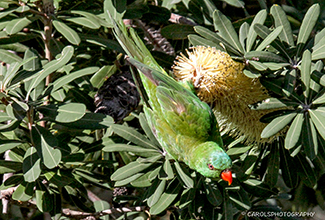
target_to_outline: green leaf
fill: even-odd
[[[22,62],[22,58],[21,58],[17,55],[13,53],[3,49],[0,49],[0,60],[5,63],[11,64],[15,62],[20,63]]]
[[[45,186],[41,182],[37,181],[36,186],[35,196],[36,198],[36,205],[38,209],[42,212],[50,212],[53,208],[53,195],[51,195]]]
[[[268,67],[262,63],[257,61],[251,60],[250,59],[249,64],[252,65],[256,70],[261,71],[265,71]]]
[[[315,126],[317,130],[324,140],[325,138],[325,117],[322,112],[315,110],[310,110],[308,111],[313,123]]]
[[[284,181],[287,186],[291,188],[295,188],[297,186],[298,182],[297,167],[295,164],[293,159],[290,155],[288,150],[281,146],[280,149],[280,167],[282,172],[282,176]]]
[[[258,197],[267,198],[277,193],[277,192],[272,189],[266,184],[258,180],[254,179],[249,179],[245,181],[243,181],[242,185],[245,190],[249,193]]]
[[[159,150],[157,146],[153,145],[155,144],[153,143],[143,135],[135,130],[134,128],[116,124],[115,124],[111,126],[114,132],[125,139],[137,145],[144,147],[144,148],[155,149]]]
[[[158,200],[159,200],[165,189],[166,183],[167,181],[166,180],[162,180],[162,182],[161,180],[158,186],[152,195],[148,198],[147,203],[149,207],[151,207],[155,204],[156,204]]]
[[[254,18],[254,20],[252,22],[247,35],[246,47],[246,51],[248,52],[251,51],[252,48],[255,42],[257,35],[257,34],[254,29],[254,25],[257,24],[263,24],[265,21],[267,15],[267,11],[266,10],[262,10],[258,12]]]
[[[112,24],[112,19],[114,19],[116,21],[121,21],[126,10],[126,1],[119,1],[105,0],[104,3],[104,13],[106,21],[110,24]],[[114,2],[115,4],[115,5],[113,4]]]
[[[285,139],[285,148],[288,149],[288,150],[294,148],[297,143],[299,139],[301,133],[303,122],[304,122],[303,113],[298,113],[297,115],[290,126],[290,127],[287,132]]]
[[[58,113],[55,119],[58,122],[64,123],[68,123],[76,121],[80,119],[85,115],[86,111],[86,106],[82,103],[68,103],[64,105],[60,105],[57,110],[57,114]]]
[[[160,144],[153,133],[150,126],[149,125],[145,116],[144,113],[140,113],[139,117],[139,121],[142,128],[147,136],[154,144],[160,148],[161,148]]]
[[[176,161],[175,160],[174,164],[178,175],[183,182],[186,186],[188,188],[193,188],[194,186],[194,182],[193,180],[188,173],[184,172],[180,164]]]
[[[22,170],[22,163],[18,162],[4,160],[0,160],[0,174],[11,173],[12,173]]]
[[[243,54],[237,50],[229,43],[226,40],[216,33],[213,32],[208,29],[201,26],[195,26],[194,29],[196,32],[205,38],[213,42],[217,45],[227,48],[227,51],[231,52],[238,56],[242,56]]]
[[[136,155],[144,157],[149,157],[161,155],[162,158],[162,156],[160,152],[154,149],[143,148],[143,147],[131,145],[123,144],[109,144],[102,148],[102,151],[107,152],[120,152],[124,151],[127,152],[131,152],[135,154]]]
[[[46,129],[42,127],[37,125],[33,125],[32,128],[32,137],[34,144],[35,142],[35,147],[39,156],[42,160],[43,164],[48,168],[51,169],[57,166],[61,160],[62,155],[59,149],[54,149],[58,146],[58,142],[56,138],[51,132]]]
[[[15,140],[4,140],[0,139],[0,154],[1,154],[16,147],[21,144],[22,144],[22,142]],[[1,119],[1,115],[0,113],[0,117]]]
[[[213,14],[214,26],[216,31],[219,31],[221,37],[222,37],[228,41],[228,43],[232,45],[236,50],[242,52],[240,53],[244,54],[244,50],[239,41],[238,36],[236,32],[229,19],[218,10],[217,10],[213,12]]]
[[[41,69],[42,66],[41,61],[38,56],[37,50],[28,48],[25,52],[24,55],[24,64],[23,66],[24,70],[32,71],[36,70]],[[28,62],[25,61],[29,60],[28,61]]]
[[[94,207],[96,212],[100,212],[105,210],[110,209],[110,204],[106,201],[100,200],[96,200],[98,201],[94,201]],[[107,215],[99,218],[102,219],[108,220],[109,218],[109,216]]]
[[[215,207],[219,206],[222,203],[223,199],[222,195],[219,189],[218,188],[217,184],[213,182],[209,182],[205,181],[204,184],[206,191],[206,195],[209,202]]]
[[[72,17],[74,18],[69,18],[65,20],[75,23],[79,25],[84,26],[91,29],[99,29],[101,26],[98,21],[92,18],[88,17]]]
[[[304,122],[304,124],[302,130],[302,143],[304,147],[304,151],[307,156],[308,156],[310,160],[314,160],[318,152],[318,145],[317,136],[318,136],[314,125],[310,118],[306,116]]]
[[[325,35],[319,42],[312,47],[312,60],[324,59],[325,57]]]
[[[248,23],[246,22],[245,22],[240,26],[239,33],[239,40],[241,44],[242,47],[245,48],[245,44],[247,37],[249,33],[249,29],[250,27]]]
[[[150,187],[152,184],[149,178],[149,177],[151,173],[152,172],[147,172],[147,173],[143,175],[134,181],[130,182],[130,184],[134,187],[140,187],[138,188],[146,187]]]
[[[188,38],[186,37],[190,34],[194,34],[195,32],[192,25],[178,24],[170,24],[172,25],[168,25],[162,28],[161,31],[162,36],[168,39],[177,40],[183,40]]]
[[[269,186],[274,187],[276,184],[278,179],[279,173],[280,163],[279,156],[280,158],[279,151],[279,146],[278,148],[276,141],[275,144],[271,145],[270,155],[269,155],[267,171],[265,175],[265,181]]]
[[[42,70],[36,74],[35,75],[36,77],[32,79],[32,81],[29,86],[26,90],[28,94],[29,95],[32,90],[42,81],[50,74],[54,72],[69,62],[73,55],[74,49],[72,46],[66,46],[62,51],[61,55],[59,58],[48,63],[44,66],[43,70]]]
[[[9,179],[4,180],[1,186],[0,185],[0,190],[5,190],[12,187],[16,186],[23,182],[23,178],[22,174],[14,174],[11,176],[7,178]]]
[[[269,45],[278,37],[281,32],[282,32],[283,28],[284,27],[280,26],[278,27],[267,36],[259,45],[255,50],[256,51],[261,51],[267,47]]]
[[[282,26],[283,28],[283,32],[281,32],[279,36],[280,40],[285,42],[291,46],[295,45],[294,44],[293,36],[291,27],[289,22],[287,18],[287,16],[281,6],[277,5],[273,5],[271,8],[270,12],[274,19],[275,25],[275,27],[279,27]]]
[[[32,23],[32,21],[26,17],[22,17],[22,18],[13,19],[7,24],[5,29],[7,34],[11,35],[17,33],[27,26]]]
[[[152,215],[156,215],[164,211],[165,209],[171,205],[178,195],[182,187],[182,184],[175,179],[167,186],[167,188],[160,198],[157,202],[157,203],[152,206],[149,211]]]
[[[138,161],[134,161],[116,170],[111,176],[111,180],[113,181],[117,181],[122,180],[140,172],[146,169],[152,165],[152,163],[139,163]]]
[[[257,60],[261,62],[271,62],[282,63],[286,63],[287,61],[282,57],[272,52],[264,51],[251,51],[246,53],[245,53],[244,57],[249,60]]]
[[[75,45],[79,45],[81,41],[79,36],[78,33],[65,24],[65,23],[58,20],[54,20],[52,23],[56,30],[62,34],[69,42]]]
[[[71,82],[78,78],[95,73],[100,68],[96,67],[88,67],[83,69],[67,74],[69,75],[63,76],[59,78],[55,81],[53,83],[53,87],[52,92],[56,91],[57,90],[63,86],[66,85]]]
[[[106,128],[114,124],[114,119],[111,117],[110,116],[98,113],[87,113],[79,120],[74,122],[66,123],[59,123],[69,128],[82,129],[101,129]]]
[[[22,182],[15,190],[12,195],[12,199],[13,199],[17,201],[27,201],[31,199],[34,193],[34,191],[35,183]]]
[[[299,176],[306,186],[313,188],[317,182],[316,174],[315,173],[315,169],[311,167],[310,163],[307,161],[306,157],[299,153],[296,157],[294,157],[295,164],[299,167],[298,172],[298,174]]]
[[[108,66],[109,65],[105,65],[99,69],[91,78],[90,81],[93,87],[94,86],[96,88],[100,88],[104,83],[105,81],[109,79],[110,76],[114,74],[117,70],[117,69],[116,65],[112,65]]]
[[[305,50],[302,57],[301,68],[301,79],[303,83],[304,96],[307,98],[309,94],[310,87],[310,83],[311,61],[311,54],[309,50]]]
[[[280,131],[287,125],[288,125],[297,114],[297,113],[292,112],[278,117],[272,120],[263,130],[261,136],[261,138],[268,138],[274,135]]]
[[[320,8],[319,4],[315,4],[309,8],[304,18],[300,27],[299,33],[298,35],[297,44],[301,44],[299,43],[305,44],[311,33],[318,19],[318,17],[320,13]]]
[[[293,92],[295,87],[295,86],[297,78],[297,73],[296,69],[292,69],[291,71],[286,72],[285,77],[285,83],[283,91],[288,98]]]
[[[224,51],[223,50],[225,49],[221,47],[220,44],[202,37],[197,35],[190,34],[189,36],[188,34],[188,38],[190,42],[193,46],[197,46],[199,45],[208,47],[211,46],[209,47],[214,47],[219,50],[220,50]]]
[[[250,106],[251,109],[256,110],[263,110],[272,109],[281,108],[285,108],[289,106],[296,106],[300,104],[295,102],[280,99],[276,98],[269,98],[267,99],[266,99],[261,102],[251,105]]]
[[[116,187],[125,186],[141,178],[144,174],[145,173],[137,173],[133,175],[121,180],[116,181],[114,185]]]
[[[238,190],[229,191],[229,198],[238,209],[244,211],[244,210],[248,210],[250,209],[252,205],[250,201],[250,199],[247,192],[242,188],[241,188],[237,191]]]
[[[41,173],[41,168],[40,164],[41,160],[39,156],[38,156],[35,148],[33,147],[29,147],[31,148],[28,148],[24,156],[23,166],[24,180],[29,183],[34,182],[38,179]]]

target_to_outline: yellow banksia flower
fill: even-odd
[[[269,142],[273,139],[262,139],[260,135],[267,124],[260,122],[260,117],[272,111],[268,110],[261,110],[257,111],[249,109],[249,105],[261,101],[270,97],[265,89],[260,83],[258,79],[253,79],[248,77],[243,73],[244,63],[234,61],[228,54],[212,47],[196,46],[187,51],[187,56],[182,54],[176,58],[173,68],[173,73],[175,78],[180,81],[191,81],[199,98],[209,104],[212,108],[218,121],[221,130],[226,132],[235,137],[244,137],[247,142],[252,143],[262,143]]]

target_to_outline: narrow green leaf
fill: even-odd
[[[43,70],[42,70],[36,74],[35,73],[36,76],[32,81],[29,86],[26,90],[28,94],[42,81],[50,74],[54,72],[69,62],[73,55],[74,49],[72,46],[66,46],[62,51],[61,55],[59,58],[48,63],[44,66]]]
[[[59,149],[54,149],[58,146],[58,142],[56,138],[51,132],[46,129],[42,127],[37,125],[33,125],[32,130],[32,134],[33,142],[35,143],[35,147],[39,156],[42,160],[43,164],[48,168],[51,169],[57,166],[61,160],[62,155]]]
[[[304,96],[307,98],[309,94],[310,86],[310,78],[311,66],[311,54],[309,50],[305,50],[302,57],[301,68],[301,79],[303,83]]]
[[[296,166],[298,166],[298,174],[301,179],[305,185],[311,188],[313,188],[317,182],[316,174],[315,173],[315,169],[311,167],[310,163],[307,161],[306,157],[299,153],[294,159]]]
[[[314,125],[311,119],[311,118],[306,116],[304,121],[304,125],[302,129],[302,142],[304,149],[305,154],[309,157],[310,160],[314,160],[318,152],[318,145],[317,136],[318,136]]]
[[[71,73],[65,76],[60,77],[60,78],[53,82],[53,87],[52,92],[56,91],[57,90],[63,86],[73,81],[78,78],[88,75],[92,74],[97,71],[98,71],[99,68],[97,67],[88,67]]]
[[[271,145],[270,155],[269,155],[267,171],[265,175],[265,181],[270,187],[274,187],[276,185],[278,178],[279,174],[280,162],[279,157],[280,159],[279,150],[279,145],[278,147],[276,141],[275,144]]]
[[[21,170],[22,168],[22,163],[18,162],[4,160],[0,160],[0,174],[11,173],[13,173]]]
[[[111,117],[110,116],[98,113],[87,113],[79,120],[74,122],[66,123],[59,123],[69,128],[84,129],[101,129],[106,128],[114,124],[114,119]]]
[[[0,187],[0,190],[5,190],[9,188],[14,187],[22,183],[23,182],[23,178],[22,174],[13,174],[12,176],[8,177],[9,178],[5,180]]]
[[[304,18],[300,27],[299,33],[298,35],[297,44],[305,44],[311,33],[318,19],[320,12],[320,8],[319,4],[315,4],[309,8]]]
[[[32,21],[26,17],[21,17],[23,18],[19,18],[11,20],[6,26],[6,33],[10,35],[17,33],[23,29],[25,27],[32,23]]]
[[[147,203],[149,207],[151,207],[156,204],[158,200],[159,200],[165,189],[166,183],[168,181],[164,180],[161,180],[158,186],[153,194],[148,198]]]
[[[296,106],[300,104],[300,103],[295,102],[286,100],[282,100],[277,98],[269,98],[265,100],[256,104],[250,106],[251,109],[256,110],[265,110],[269,109],[284,108],[291,106]]]
[[[246,53],[245,54],[245,58],[249,60],[257,60],[261,62],[270,62],[283,63],[287,63],[287,61],[282,57],[272,52],[266,51],[251,51]]]
[[[216,184],[212,182],[206,182],[205,180],[204,184],[206,191],[207,198],[210,203],[215,207],[219,206],[222,203],[223,199],[222,195]]]
[[[290,155],[288,150],[286,150],[282,145],[280,148],[280,167],[282,172],[282,176],[284,181],[287,186],[291,188],[295,188],[295,187],[298,183],[297,167],[294,163],[293,159]]]
[[[47,189],[41,182],[37,181],[36,186],[35,196],[36,198],[36,205],[38,209],[42,212],[50,212],[53,208],[53,195],[51,195]]]
[[[171,205],[178,195],[179,194],[182,187],[182,185],[180,182],[176,181],[178,179],[174,179],[168,186],[166,190],[162,195],[156,204],[151,207],[149,211],[152,215],[156,215],[164,211],[168,207]]]
[[[290,126],[290,127],[287,132],[285,139],[285,148],[288,149],[292,149],[297,143],[299,139],[301,132],[304,119],[303,117],[303,113],[298,113],[297,115]]]
[[[188,188],[184,190],[181,195],[179,202],[179,208],[182,209],[186,207],[190,204],[195,200],[195,196],[196,190],[195,188]]]
[[[228,51],[234,53],[235,55],[242,56],[243,54],[234,47],[226,40],[223,38],[217,33],[215,33],[206,28],[205,28],[201,26],[196,26],[195,25],[194,30],[203,37],[214,42],[216,44],[226,48],[227,50]]]
[[[149,125],[145,116],[143,113],[140,113],[139,117],[139,121],[142,128],[147,136],[154,144],[160,148],[161,148],[160,144],[153,133],[150,126]]]
[[[278,37],[281,32],[282,32],[283,28],[284,27],[280,26],[278,27],[269,34],[259,45],[255,50],[256,51],[261,51],[267,47],[269,45]]]
[[[21,144],[22,144],[22,142],[15,140],[4,140],[0,139],[0,154],[1,154],[16,147]],[[0,115],[1,117],[1,113]]]
[[[59,106],[57,110],[58,115],[57,113],[55,120],[58,122],[64,123],[68,123],[76,121],[80,119],[85,115],[86,111],[86,106],[82,103],[67,103],[67,104]]]
[[[130,183],[135,181],[142,177],[145,174],[141,172],[142,173],[137,173],[124,179],[116,181],[114,185],[114,187],[126,186],[126,185],[130,184]]]
[[[117,181],[122,180],[140,172],[146,169],[152,165],[152,163],[140,163],[136,161],[134,161],[116,170],[111,176],[111,180],[113,181]]]
[[[249,64],[252,65],[256,70],[261,71],[265,71],[268,67],[262,63],[257,61],[251,60],[250,59]]]
[[[202,37],[197,35],[190,34],[189,36],[188,34],[188,38],[190,42],[193,46],[197,46],[199,45],[208,47],[211,46],[209,47],[214,47],[219,50],[224,51],[224,48],[221,47],[220,43],[215,42]]]
[[[101,200],[96,200],[98,201],[94,201],[94,205],[96,212],[99,212],[105,210],[110,209],[110,205],[107,201]],[[108,220],[109,218],[109,216],[104,216],[99,219],[101,219]]]
[[[163,164],[163,169],[164,171],[167,175],[166,179],[167,178],[169,180],[174,178],[174,173],[169,160],[167,158]]]
[[[92,85],[96,88],[100,88],[104,83],[105,81],[109,79],[109,77],[115,73],[117,69],[116,65],[112,65],[110,66],[106,65],[102,67],[91,77],[90,81]]]
[[[262,138],[268,138],[274,135],[280,131],[287,125],[288,125],[297,114],[297,113],[292,112],[276,118],[269,123],[264,129],[262,132],[261,137]]]
[[[297,73],[296,69],[292,69],[291,71],[287,71],[285,74],[285,83],[283,91],[288,98],[293,92],[295,87],[295,86],[297,78]]]
[[[106,21],[110,24],[112,24],[112,18],[116,21],[121,21],[125,13],[126,7],[126,1],[114,1],[115,4],[116,2],[116,7],[113,3],[113,1],[109,0],[105,0],[104,3],[104,13]]]
[[[313,123],[315,126],[317,130],[324,140],[325,138],[325,117],[321,112],[314,110],[310,110],[308,111]]]
[[[23,66],[24,70],[32,71],[40,69],[42,67],[41,60],[39,58],[36,50],[28,48],[25,52],[24,55],[24,64]],[[35,59],[31,59],[34,58],[35,56]],[[25,61],[27,61],[28,59],[28,62]]]
[[[152,172],[147,172],[147,173],[143,175],[134,181],[130,182],[130,184],[134,187],[140,187],[138,188],[146,187],[150,187],[152,184],[149,178],[149,177],[151,173]]]
[[[323,38],[319,40],[319,42],[312,47],[312,60],[316,60],[323,59],[325,58],[325,35]]]
[[[220,35],[230,43],[235,49],[239,51],[243,54],[245,52],[239,41],[238,36],[236,32],[229,19],[218,10],[215,10],[213,14],[214,26],[216,31],[219,31]]]
[[[12,199],[16,200],[17,201],[27,201],[31,199],[34,193],[34,191],[35,183],[29,183],[23,182],[16,188],[12,195]]]
[[[239,33],[239,40],[241,44],[242,47],[245,48],[245,43],[247,39],[247,37],[249,34],[249,29],[250,27],[248,23],[246,22],[245,22],[240,26]]]
[[[153,143],[143,135],[135,130],[134,128],[129,127],[115,124],[111,126],[114,132],[125,139],[132,142],[133,143],[146,148],[153,149],[157,149],[158,151],[158,147],[153,144],[155,143]]]
[[[34,182],[37,180],[41,173],[41,168],[40,164],[41,160],[39,156],[38,156],[35,148],[33,147],[29,147],[31,148],[28,148],[24,156],[23,166],[24,180],[29,183]]]
[[[194,182],[193,180],[188,173],[184,172],[180,164],[176,161],[175,160],[174,164],[177,172],[181,180],[183,181],[187,188],[193,188],[194,186]]]
[[[53,23],[53,25],[57,31],[61,33],[69,42],[75,45],[79,45],[81,41],[79,36],[78,33],[68,26],[63,22],[58,20],[54,20]]]
[[[295,45],[294,44],[293,36],[291,27],[289,22],[287,18],[287,16],[281,6],[277,5],[273,5],[271,8],[270,12],[274,19],[275,25],[275,27],[279,27],[281,26],[283,27],[283,31],[281,32],[279,36],[280,40],[285,42],[291,46]]]
[[[17,55],[13,53],[3,49],[0,49],[0,60],[5,63],[11,64],[15,62],[20,63],[22,62],[22,58],[21,58]]]
[[[162,158],[162,156],[160,152],[154,149],[150,149],[138,146],[123,144],[108,144],[110,145],[106,145],[103,149],[102,147],[102,151],[107,152],[120,152],[124,151],[127,152],[131,152],[138,156],[149,157],[161,155]]]
[[[258,180],[254,179],[249,179],[245,181],[244,181],[242,186],[247,192],[258,197],[266,198],[277,193],[276,190],[272,189],[266,184]]]
[[[178,24],[171,24],[162,28],[161,31],[162,37],[163,35],[166,39],[177,40],[185,40],[189,34],[194,34],[195,32],[192,25]]]
[[[89,17],[72,17],[74,18],[70,18],[66,19],[66,20],[82,26],[84,26],[91,29],[99,29],[100,27],[99,21],[98,23],[97,20],[94,19]]]
[[[267,15],[267,11],[266,10],[262,10],[258,12],[254,18],[254,20],[252,22],[248,32],[246,44],[246,50],[247,52],[251,51],[252,48],[255,42],[257,35],[257,34],[254,29],[254,25],[257,24],[263,24],[265,21]]]

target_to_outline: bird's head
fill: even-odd
[[[217,143],[213,142],[206,142],[195,147],[192,152],[191,165],[189,165],[201,174],[206,177],[213,178],[220,178],[228,182],[229,186],[232,182],[232,174],[230,169],[232,164],[232,162],[230,158],[222,148]]]

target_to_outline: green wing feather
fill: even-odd
[[[118,41],[128,55],[128,61],[139,70],[142,83],[148,99],[148,105],[144,107],[144,111],[149,124],[153,132],[164,149],[176,159],[183,161],[193,169],[208,177],[219,177],[221,172],[231,167],[231,161],[229,157],[223,150],[223,144],[217,123],[213,113],[208,105],[200,100],[193,92],[184,87],[172,78],[160,67],[139,37],[131,27],[128,31],[124,24],[118,24],[113,21],[114,27],[114,32]],[[133,71],[135,75],[137,71]]]

